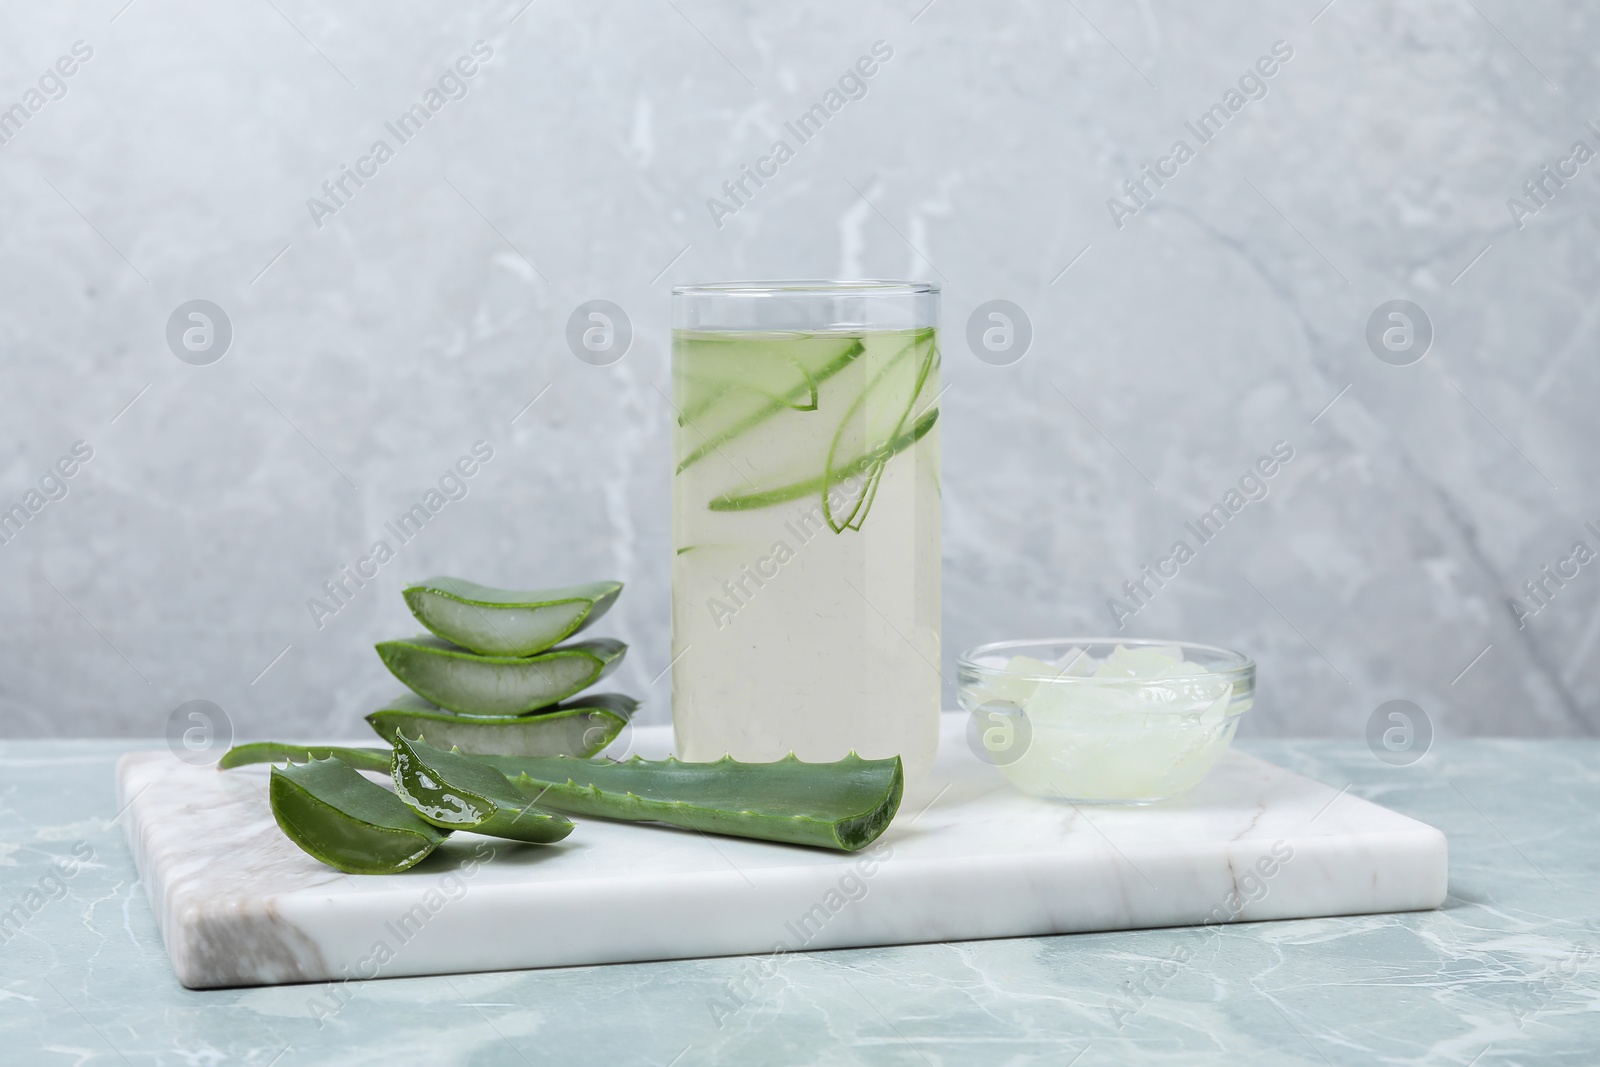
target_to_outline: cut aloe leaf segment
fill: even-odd
[[[622,762],[570,758],[471,757],[496,768],[542,807],[571,814],[629,821],[653,821],[710,833],[851,851],[870,845],[890,824],[902,799],[903,775],[900,757],[867,761],[853,754],[833,763],[802,763],[793,756],[771,763],[740,763],[730,757],[711,763],[686,763],[673,759],[649,761],[635,757]]]
[[[289,761],[297,763],[306,763],[318,760],[336,759],[358,770],[388,772],[392,751],[388,748],[299,745],[276,742],[257,742],[231,747],[217,764],[219,769],[230,769],[246,765]]]
[[[375,732],[393,746],[397,736],[420,737],[433,746],[446,749],[458,748],[464,753],[522,756],[593,756],[609,745],[629,722],[639,702],[622,694],[591,694],[523,716],[468,716],[441,709],[410,693],[399,697],[365,717]]]
[[[865,350],[860,337],[836,334],[762,335],[779,348],[771,354],[755,350],[760,342],[745,334],[679,334],[675,346],[694,346],[693,354],[675,358],[675,366],[699,366],[702,360],[721,361],[719,346],[737,345],[737,357],[743,367],[732,381],[712,381],[710,375],[680,371],[675,378],[675,391],[681,399],[680,422],[698,442],[675,468],[680,472],[784,410],[814,410],[819,386],[851,364]]]
[[[381,659],[396,677],[415,693],[438,706],[467,715],[518,715],[552,705],[600,681],[620,664],[627,645],[612,639],[594,639],[566,644],[528,658],[476,655],[432,636],[381,642],[376,647]]]
[[[404,590],[405,599],[415,617],[430,631],[446,641],[480,654],[523,657],[542,652],[582,630],[607,613],[624,587],[620,582],[606,581],[568,587],[525,591],[501,589],[443,575],[413,584]]]
[[[477,833],[531,843],[553,843],[571,834],[574,824],[567,817],[537,807],[498,770],[463,755],[400,737],[396,738],[393,752],[392,775],[398,798],[429,823],[447,830],[470,830]]]
[[[392,874],[409,869],[432,852],[449,834],[421,818],[395,794],[368,779],[344,761],[329,759],[272,768],[269,799],[275,820],[286,835],[311,856],[343,872],[353,874]]]

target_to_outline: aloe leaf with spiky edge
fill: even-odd
[[[302,745],[277,742],[256,742],[231,747],[218,762],[218,769],[230,769],[246,765],[284,761],[306,763],[316,760],[337,759],[359,770],[388,772],[391,760],[391,748]]]
[[[601,680],[618,666],[627,648],[623,642],[603,638],[565,644],[530,657],[482,656],[456,647],[440,639],[429,636],[381,642],[376,647],[384,663],[402,683],[423,698],[449,710],[472,715],[513,715],[531,712],[557,703]]]
[[[377,734],[393,745],[398,734],[422,738],[438,748],[458,748],[464,753],[524,756],[568,755],[586,757],[599,753],[618,736],[638,706],[638,700],[623,695],[605,693],[579,696],[568,702],[523,715],[503,716],[468,716],[441,709],[410,693],[393,699],[365,718]]]
[[[395,738],[391,771],[398,798],[429,824],[448,830],[470,830],[477,833],[531,843],[553,843],[571,834],[574,824],[563,815],[538,807],[497,770],[462,754],[437,748],[419,740],[410,742],[402,735]]]
[[[903,772],[900,757],[867,761],[853,754],[833,763],[803,763],[792,755],[772,763],[742,763],[728,757],[712,763],[685,763],[672,758],[654,762],[635,757],[622,762],[566,757],[470,757],[497,769],[540,806],[569,814],[630,821],[654,821],[709,833],[852,851],[865,847],[885,831],[897,811],[903,793]]]
[[[330,759],[272,768],[269,799],[275,820],[286,835],[311,856],[343,872],[354,874],[391,874],[409,869],[432,852],[450,834],[423,819],[395,794],[368,779],[342,760]]]
[[[415,583],[402,592],[413,615],[430,631],[444,640],[480,654],[524,657],[542,652],[588,627],[610,609],[624,587],[621,582],[603,581],[568,587],[526,591],[501,589],[443,575]]]

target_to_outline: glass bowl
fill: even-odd
[[[1014,786],[1033,796],[1070,802],[1139,804],[1169,798],[1197,785],[1229,746],[1241,715],[1253,705],[1255,666],[1249,656],[1215,647],[1178,641],[1086,638],[1006,641],[978,646],[957,658],[959,704],[969,713],[967,741],[979,758],[1000,768]]]

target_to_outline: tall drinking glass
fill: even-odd
[[[927,283],[867,282],[724,283],[676,288],[673,295],[673,387],[676,412],[673,507],[673,719],[678,755],[687,760],[771,761],[792,752],[805,761],[832,761],[854,751],[867,759],[901,755],[909,783],[928,772],[937,747],[940,700],[940,545],[938,288]]]

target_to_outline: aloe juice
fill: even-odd
[[[901,755],[908,783],[927,773],[937,746],[940,693],[940,498],[938,456],[939,352],[934,328],[799,331],[675,330],[673,349],[674,406],[677,410],[673,512],[673,717],[678,753],[684,759],[770,761],[792,752],[804,761],[833,761],[853,750],[866,759]]]

